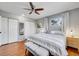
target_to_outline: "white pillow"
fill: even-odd
[[[65,35],[65,33],[60,31],[52,31],[49,33],[54,34],[61,35]]]

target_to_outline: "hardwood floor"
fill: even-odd
[[[26,55],[25,54],[24,42],[23,41],[21,42],[13,43],[6,45],[0,47],[0,54],[1,56],[5,56],[7,55],[10,56],[8,55],[14,56],[12,55],[17,56],[15,55],[20,56]]]
[[[13,43],[6,45],[0,46],[0,56],[24,56],[27,55],[25,56],[33,55],[27,50],[26,49],[26,54],[25,53],[24,41],[20,41],[22,42]],[[79,56],[79,53],[76,49],[68,47],[67,49],[69,57],[70,56]]]
[[[71,56],[79,56],[79,53],[77,49],[71,47],[67,47],[68,55]]]

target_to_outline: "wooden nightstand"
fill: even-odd
[[[79,38],[69,37],[67,37],[67,46],[74,47],[72,48],[77,48],[79,52]]]

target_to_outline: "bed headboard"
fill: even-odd
[[[63,24],[64,16],[62,15],[54,15],[56,16],[51,16],[47,17],[37,20],[38,25],[40,23],[41,23],[43,28],[45,28],[47,32],[47,33],[54,30],[55,32],[55,30],[64,32],[64,22]],[[38,29],[40,28],[36,28]],[[39,30],[37,30],[37,31],[38,31]]]

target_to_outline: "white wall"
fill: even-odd
[[[79,37],[79,9],[74,10],[70,11],[70,19],[69,17],[70,23],[70,28],[73,32],[73,34],[75,37]]]
[[[35,33],[36,29],[35,28],[35,23],[31,22],[27,22],[29,21],[25,22],[24,26],[25,30],[24,28],[25,32],[24,30],[25,39],[26,38],[30,35]]]
[[[49,27],[49,23],[48,18],[44,18],[44,28],[47,30],[49,30],[48,25]]]
[[[70,36],[73,35],[75,37],[79,37],[79,9],[75,9],[64,13],[61,14],[64,15],[64,21],[63,19],[64,25],[64,31],[66,34],[66,36]],[[47,18],[44,18],[37,20],[37,23],[42,23],[43,27],[45,27],[47,26],[47,29],[49,24],[47,25],[48,20],[47,22],[47,20],[43,20],[50,17],[45,17]],[[71,34],[71,29],[73,32],[73,34]],[[50,20],[51,19],[49,19],[49,20]]]
[[[19,17],[19,22],[24,23],[24,37],[26,38],[30,35],[36,33],[36,28],[35,21],[31,19],[24,17],[20,16],[22,17]]]
[[[50,16],[48,17],[42,18],[36,21],[36,23],[40,24],[41,22],[42,26],[41,27],[45,28],[45,30],[49,32],[50,31],[58,29],[56,30],[62,30],[63,32],[63,28],[62,24],[63,26],[63,15],[59,14],[61,15],[55,15],[55,18],[54,16]],[[51,20],[52,20],[54,19],[58,20],[57,19],[62,21],[59,21],[59,23],[62,23],[60,26],[59,24],[57,28],[57,25],[53,25],[55,26],[51,25]],[[39,29],[38,27],[37,29]],[[38,30],[37,31],[38,33]]]
[[[22,23],[24,23],[24,38],[26,38],[30,35],[36,33],[36,30],[35,21],[31,19],[27,18],[23,16],[20,16],[19,18],[19,22]]]

